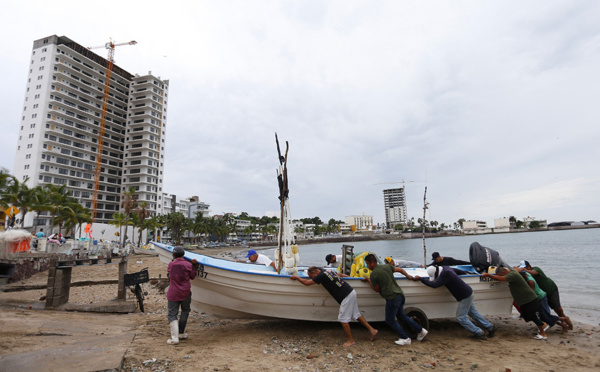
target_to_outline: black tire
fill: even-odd
[[[135,295],[138,301],[139,308],[141,312],[144,312],[143,299],[144,299],[141,287],[139,284],[136,284],[135,287]]]
[[[417,308],[409,307],[404,309],[405,314],[419,325],[429,331],[429,321],[426,315],[423,311]],[[411,338],[416,338],[417,334],[408,327],[402,326]]]

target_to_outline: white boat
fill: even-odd
[[[185,259],[196,259],[200,265],[198,276],[191,281],[192,291],[192,306],[194,310],[225,318],[279,318],[314,321],[337,321],[339,305],[321,285],[305,286],[290,279],[290,275],[279,275],[269,267],[214,258],[191,252],[185,252]],[[405,311],[427,328],[428,319],[456,317],[457,302],[445,287],[433,289],[418,282],[409,280],[396,272],[398,282],[406,297]],[[472,287],[475,295],[475,305],[482,315],[493,315],[510,314],[513,301],[506,282],[490,281],[475,274],[462,276],[463,280]],[[359,310],[368,321],[385,321],[385,301],[364,282],[359,278],[344,278],[357,292]],[[152,242],[162,262],[168,264],[172,259],[172,246]],[[420,268],[404,268],[412,276],[427,277],[427,270]],[[308,278],[305,268],[298,268],[300,276]],[[473,271],[472,266],[460,267],[459,268]]]

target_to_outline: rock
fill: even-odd
[[[353,355],[350,353],[348,353],[347,358],[352,360],[353,359]]]
[[[305,357],[308,359],[312,359],[315,357],[311,354],[309,354]]]
[[[471,367],[473,369],[478,368],[478,364],[477,363],[473,363]]]

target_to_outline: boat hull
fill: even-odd
[[[194,310],[225,318],[279,318],[316,321],[337,321],[340,306],[321,285],[305,286],[296,281],[291,280],[289,275],[277,275],[266,267],[217,259],[198,254],[186,252],[185,258],[196,259],[200,264],[199,275],[191,281],[192,289],[192,306]],[[445,287],[433,289],[418,282],[402,278],[396,278],[406,297],[405,308],[415,308],[420,310],[430,319],[456,317],[457,302]],[[475,295],[475,306],[482,315],[511,314],[512,298],[505,282],[485,281],[478,275],[463,276],[464,281],[472,287]],[[385,321],[385,300],[370,288],[369,284],[357,278],[343,278],[356,290],[359,309],[367,321]],[[168,264],[172,259],[171,247],[155,244],[161,261]],[[425,269],[404,269],[412,275],[427,276]]]

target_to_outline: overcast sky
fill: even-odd
[[[259,216],[278,210],[276,171],[278,163],[274,133],[289,144],[290,209],[294,218],[319,216],[323,221],[361,214],[372,215],[377,224],[385,221],[382,189],[406,186],[408,217],[422,218],[425,185],[430,208],[426,218],[450,225],[460,218],[483,220],[493,227],[494,218],[531,216],[550,221],[600,219],[600,21],[600,1],[253,1],[189,1],[51,1],[14,1],[3,4],[0,20],[3,84],[0,94],[0,166],[12,170],[33,40],[52,35],[65,36],[84,46],[102,45],[111,38],[117,43],[136,39],[137,45],[116,48],[115,63],[131,73],[152,73],[170,81],[165,164],[164,191],[183,196],[196,195],[211,205],[212,214],[247,212]]]

